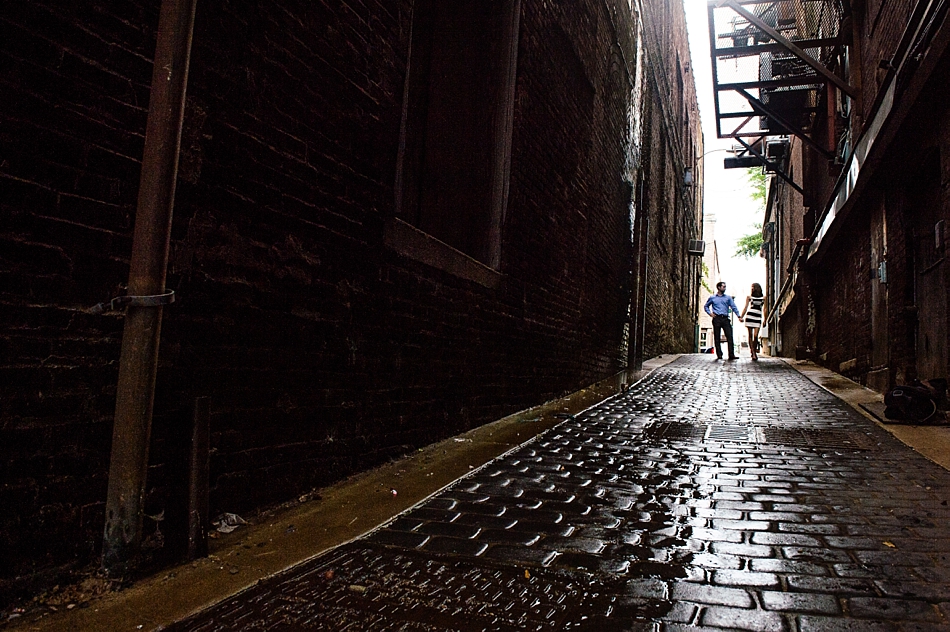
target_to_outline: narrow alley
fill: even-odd
[[[638,630],[724,629],[794,631],[950,629],[950,472],[927,460],[780,359],[724,363],[696,354],[681,357],[632,386],[475,471],[368,535],[270,579],[187,620],[164,629],[182,632],[225,630]]]
[[[943,422],[950,364],[950,1],[853,2],[849,0],[148,0],[0,2],[0,607],[4,631],[471,630],[950,630],[950,427],[885,425],[882,400],[916,393]],[[728,364],[700,352],[722,341],[705,302],[722,285],[733,291],[728,342],[748,355]]]

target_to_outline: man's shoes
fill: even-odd
[[[729,355],[728,360],[737,360],[737,357],[735,356],[730,356]]]
[[[721,361],[723,359],[721,355],[717,355],[716,359],[718,360],[716,361]]]

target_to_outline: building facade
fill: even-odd
[[[945,269],[946,223],[950,209],[950,116],[947,98],[950,75],[946,2],[796,2],[742,5],[728,0],[722,17],[716,17],[722,61],[729,47],[735,58],[748,54],[758,75],[744,85],[732,78],[720,79],[720,88],[742,95],[762,134],[744,140],[752,154],[760,154],[772,175],[764,233],[769,269],[770,334],[774,353],[812,359],[880,392],[916,380],[946,379],[948,371],[948,274]],[[737,113],[727,106],[720,114],[722,120]]]
[[[692,350],[700,264],[686,254],[685,240],[699,238],[701,173],[683,178],[703,149],[681,6],[677,2],[498,0],[482,3],[400,0],[346,2],[198,0],[194,21],[165,287],[177,298],[163,310],[140,515],[164,515],[162,542],[153,521],[145,520],[140,539],[172,555],[183,518],[191,427],[196,401],[210,402],[210,512],[246,513],[282,502],[446,437],[571,392],[639,363],[645,355]],[[124,318],[123,310],[94,313],[92,306],[127,293],[144,152],[161,0],[64,4],[39,0],[3,3],[0,76],[0,292],[2,504],[0,519],[0,594],[29,591],[101,555]]]
[[[714,346],[715,342],[712,324],[712,317],[705,313],[705,305],[710,296],[716,293],[716,284],[722,279],[719,267],[718,248],[715,236],[716,216],[712,214],[705,214],[703,235],[705,244],[703,259],[703,282],[700,289],[698,319],[699,317],[699,338],[698,343],[700,351]]]

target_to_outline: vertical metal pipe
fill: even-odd
[[[645,307],[647,279],[646,280],[649,223],[648,212],[647,187],[643,179],[649,175],[648,170],[640,173],[638,189],[636,196],[636,214],[634,230],[633,257],[633,276],[631,304],[631,328],[628,349],[628,369],[634,371],[642,370],[645,323]]]
[[[210,429],[210,397],[198,397],[195,401],[190,452],[188,524],[188,559],[192,560],[208,555],[209,496],[209,451]]]
[[[179,150],[194,20],[196,0],[163,0],[161,4],[142,167],[134,231],[128,290],[129,295],[158,295],[164,292]],[[121,349],[103,544],[103,569],[113,574],[123,572],[133,564],[141,545],[143,505],[162,311],[159,307],[128,307]]]
[[[639,289],[641,281],[639,274],[639,254],[641,246],[640,241],[640,209],[637,207],[631,239],[632,245],[630,263],[630,278],[631,276],[629,327],[627,358],[627,368],[631,371],[639,371],[639,364],[637,355],[640,321]]]
[[[648,285],[649,255],[650,239],[650,218],[645,215],[641,227],[642,233],[640,250],[638,260],[639,273],[641,281],[638,288],[639,324],[635,369],[639,371],[643,365],[645,340],[647,295]],[[644,198],[644,213],[648,212],[646,206],[646,201]]]

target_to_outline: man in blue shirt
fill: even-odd
[[[732,324],[729,317],[730,309],[734,311],[740,322],[743,320],[732,297],[725,294],[726,284],[720,281],[716,287],[718,292],[708,298],[703,310],[712,317],[714,341],[717,357],[720,361],[723,356],[720,344],[721,332],[725,332],[728,346],[729,360],[736,360],[734,348]]]

